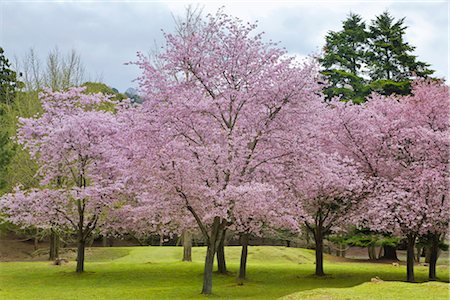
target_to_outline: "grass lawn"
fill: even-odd
[[[180,262],[182,251],[181,247],[126,247],[122,248],[93,248],[87,250],[87,260],[84,274],[75,274],[75,261],[63,266],[55,266],[47,262],[0,262],[0,299],[184,299],[205,299],[200,294],[202,282],[203,261],[205,248],[197,247],[193,248],[193,263]],[[226,247],[228,269],[233,273],[229,275],[214,275],[213,284],[213,295],[207,298],[242,299],[301,299],[442,299],[448,299],[449,293],[448,274],[449,268],[445,265],[438,265],[438,276],[443,282],[412,284],[404,282],[406,266],[395,267],[390,264],[355,262],[336,262],[327,256],[325,260],[325,272],[330,274],[324,278],[317,278],[311,275],[314,270],[314,253],[310,250],[281,247],[257,246],[249,248],[248,281],[243,285],[238,285],[235,278],[238,268],[240,247]],[[426,281],[428,268],[421,266],[416,266],[416,280],[420,282]],[[370,278],[379,276],[385,282],[371,283]]]

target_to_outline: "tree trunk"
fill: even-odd
[[[373,260],[377,258],[376,253],[376,249],[374,245],[369,245],[368,248],[368,255],[370,260]]]
[[[34,250],[36,251],[38,248],[38,238],[36,235],[34,238]]]
[[[339,249],[337,251],[337,256],[340,257],[344,257],[345,259],[346,252],[345,245],[339,244],[338,247],[339,245]]]
[[[378,254],[378,259],[380,259],[382,257],[383,253],[383,248],[384,247],[380,246]]]
[[[55,230],[51,229],[50,240],[50,241],[49,260],[53,261],[57,259],[59,256],[59,236]]]
[[[241,244],[242,246],[240,263],[239,278],[241,280],[245,280],[246,278],[246,267],[248,252],[248,234],[246,233],[241,236]]]
[[[220,217],[215,217],[212,228],[211,233],[207,239],[207,251],[205,259],[204,274],[203,283],[202,294],[209,295],[212,293],[212,281],[213,267],[215,255],[221,238],[221,234],[224,233],[225,221],[221,222]]]
[[[414,252],[416,237],[415,235],[408,235],[407,238],[407,281],[410,282],[415,282],[414,275]]]
[[[431,241],[432,243],[430,249],[429,271],[429,280],[431,281],[435,281],[437,280],[436,273],[436,266],[438,257],[439,245],[439,236],[435,234],[431,234]]]
[[[425,249],[425,263],[430,263],[431,257],[431,248],[430,246],[426,246]]]
[[[423,247],[419,246],[417,246],[416,249],[415,257],[415,261],[416,263],[420,263],[420,258],[422,250]]]
[[[316,264],[315,269],[315,275],[318,276],[323,276],[325,275],[323,269],[323,230],[321,226],[317,226],[315,230],[314,236],[315,240],[315,260]]]
[[[102,236],[102,247],[107,247],[108,245],[108,238],[106,236]]]
[[[186,231],[183,232],[182,242],[183,240],[183,257],[182,261],[192,262],[192,237],[190,232],[186,230]]]
[[[218,273],[223,274],[227,274],[227,269],[226,264],[224,247],[225,239],[225,229],[220,240],[220,242],[218,246],[217,253]]]
[[[85,249],[86,241],[82,239],[79,239],[78,241],[77,254],[77,262],[76,271],[77,273],[81,273],[84,272],[84,267],[85,253]]]
[[[215,254],[214,247],[213,245],[208,245],[207,250],[205,261],[203,283],[202,294],[208,295],[212,293],[212,278],[213,270],[214,258]]]
[[[397,256],[396,249],[397,248],[393,246],[389,246],[385,245],[384,247],[383,245],[383,252],[384,252],[382,257],[381,258],[381,259],[392,260],[398,261],[399,260]]]

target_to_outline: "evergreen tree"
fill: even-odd
[[[345,100],[353,99],[356,102],[363,102],[364,98],[369,92],[366,81],[364,80],[363,73],[367,52],[367,35],[365,22],[357,14],[350,14],[347,20],[343,21],[343,30],[338,32],[330,31],[326,37],[326,44],[324,50],[324,56],[320,59],[323,69],[322,73],[328,79],[330,86],[325,89],[324,92],[328,99],[338,96]]]
[[[356,103],[361,103],[373,91],[387,95],[394,94],[409,94],[411,80],[414,76],[425,77],[434,73],[428,68],[429,64],[417,60],[417,56],[411,54],[416,48],[403,40],[407,28],[404,24],[404,18],[396,21],[387,11],[375,18],[368,27],[359,15],[351,14],[343,23],[343,30],[336,32],[330,31],[326,37],[326,43],[323,56],[320,60],[322,67],[322,73],[328,81],[329,86],[323,90],[328,100],[337,96],[344,100],[351,100]]]
[[[6,112],[10,110],[11,104],[13,103],[19,83],[16,77],[16,72],[11,69],[9,61],[4,54],[4,50],[0,47],[0,129],[0,191],[6,186],[6,177],[7,169],[13,155],[13,149],[10,142],[10,138],[8,128],[5,123]]]
[[[14,99],[16,91],[19,86],[19,82],[17,80],[16,76],[16,72],[11,69],[9,61],[4,54],[4,50],[0,46],[0,103],[9,105]]]
[[[409,94],[411,78],[415,75],[421,77],[425,77],[435,72],[427,68],[431,65],[417,60],[417,56],[410,54],[414,51],[415,47],[404,41],[404,35],[407,28],[404,24],[404,18],[396,21],[387,11],[376,17],[369,28],[369,50],[368,61],[369,73],[371,80],[371,89],[377,92],[388,95],[393,93],[400,94]]]

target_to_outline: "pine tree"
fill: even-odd
[[[6,186],[6,179],[7,169],[13,155],[13,147],[11,146],[9,132],[4,120],[6,112],[10,110],[11,104],[13,103],[19,83],[16,78],[16,72],[11,69],[9,61],[4,55],[4,50],[0,47],[0,129],[0,191]]]
[[[343,30],[335,32],[331,31],[327,34],[323,57],[319,60],[322,66],[322,73],[330,85],[323,90],[328,100],[337,96],[344,100],[351,100],[356,103],[364,102],[366,97],[373,91],[387,95],[394,94],[410,94],[410,82],[414,76],[423,77],[433,74],[432,70],[427,68],[431,65],[417,60],[417,56],[411,54],[416,48],[403,40],[407,28],[404,24],[404,18],[396,21],[387,11],[375,18],[368,27],[359,15],[351,14],[343,23]]]
[[[330,31],[326,37],[326,44],[324,50],[324,56],[320,59],[323,69],[322,73],[328,80],[330,86],[325,89],[324,92],[328,99],[338,96],[345,100],[351,99],[356,102],[363,102],[364,98],[369,92],[366,81],[363,76],[363,71],[365,64],[367,48],[367,35],[365,22],[357,14],[350,14],[347,20],[343,21],[343,30],[338,32]]]
[[[368,43],[369,47],[368,63],[369,73],[371,80],[371,89],[377,92],[388,95],[393,93],[400,94],[410,94],[410,87],[411,77],[416,76],[425,77],[435,72],[427,68],[431,65],[417,60],[417,56],[411,54],[416,48],[403,40],[407,28],[404,24],[405,17],[397,21],[386,11],[373,20],[368,33],[369,39]]]
[[[20,83],[17,81],[16,72],[11,69],[9,60],[5,57],[3,48],[0,47],[0,102],[9,105],[13,101],[16,93],[17,87],[18,89]]]

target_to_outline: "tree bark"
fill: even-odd
[[[224,247],[225,239],[225,231],[227,230],[224,230],[221,237],[220,242],[218,246],[217,253],[218,273],[223,274],[227,274],[227,269],[226,264]]]
[[[430,257],[429,264],[429,280],[431,281],[435,281],[437,280],[436,273],[436,268],[438,256],[439,246],[439,236],[435,234],[432,234],[431,237]]]
[[[407,235],[407,282],[411,282],[411,283],[415,282],[414,273],[414,251],[416,239],[416,235]]]
[[[430,246],[426,246],[425,249],[425,263],[430,263],[431,259],[431,248]]]
[[[390,246],[385,245],[384,247],[383,245],[383,252],[384,252],[382,257],[381,258],[381,259],[392,260],[398,261],[399,260],[397,256],[396,249],[396,247]]]
[[[76,271],[77,273],[81,273],[84,272],[84,268],[85,252],[85,248],[86,242],[84,239],[80,239],[78,240],[77,255],[77,262]]]
[[[202,294],[208,295],[212,293],[212,277],[213,271],[214,257],[215,253],[214,248],[212,245],[208,245],[207,250],[205,261],[203,283]]]
[[[219,217],[216,217],[215,216],[211,233],[207,239],[207,254],[206,252],[204,271],[203,286],[201,294],[210,295],[212,292],[212,279],[214,259],[221,237],[221,233],[223,233],[223,228]]]
[[[38,248],[38,241],[39,243],[38,238],[36,235],[34,238],[34,250],[36,251]]]
[[[379,260],[382,256],[383,252],[383,248],[384,247],[380,246],[378,254],[378,258]]]
[[[53,261],[57,259],[59,256],[59,243],[60,245],[59,237],[58,233],[52,229],[51,228],[50,241],[49,260]]]
[[[315,240],[315,260],[316,258],[315,275],[318,276],[323,276],[325,275],[323,269],[323,230],[322,226],[317,226],[315,230],[314,236]]]
[[[183,232],[182,242],[183,240],[183,257],[182,261],[192,262],[192,237],[190,232],[186,230],[186,231]]]
[[[248,254],[248,242],[249,238],[247,233],[246,233],[241,236],[241,243],[242,247],[241,254],[240,262],[239,279],[241,280],[245,280],[246,278],[246,266]]]

